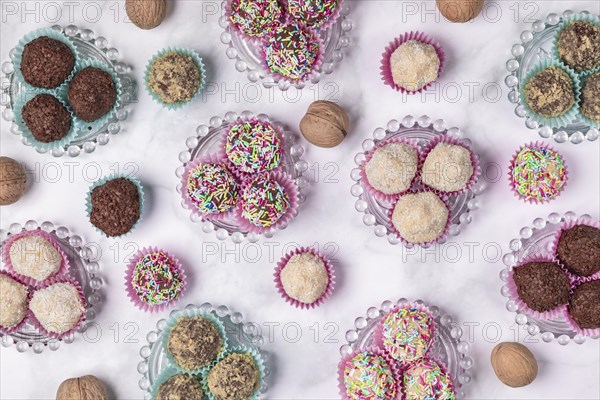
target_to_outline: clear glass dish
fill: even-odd
[[[365,159],[366,154],[374,148],[379,142],[394,138],[400,138],[417,140],[420,148],[424,148],[436,135],[442,134],[451,136],[470,144],[470,140],[464,137],[463,133],[456,127],[446,128],[446,121],[439,119],[434,121],[429,117],[424,115],[418,118],[407,116],[400,121],[396,120],[389,121],[385,128],[379,127],[374,131],[373,138],[365,140],[362,145],[363,152],[358,153],[354,158],[357,168],[352,170],[351,177],[354,182],[350,193],[357,198],[354,209],[363,214],[363,221],[365,225],[374,227],[374,234],[379,237],[387,236],[389,243],[396,244],[402,243],[393,229],[389,214],[394,204],[376,199],[366,190],[361,180],[359,167]],[[478,197],[484,190],[484,185],[480,175],[478,181],[469,191],[456,196],[450,196],[448,200],[452,219],[448,236],[456,236],[468,224],[472,221],[473,213],[480,207],[480,201]],[[444,243],[446,240],[441,240],[436,243]]]
[[[245,322],[242,313],[234,312],[224,305],[216,307],[209,303],[204,303],[199,307],[190,304],[184,308],[188,310],[199,310],[212,313],[223,322],[228,341],[230,347],[242,345],[257,351],[265,364],[265,376],[260,391],[260,398],[267,392],[270,373],[269,364],[269,353],[261,348],[264,343],[264,338],[259,334],[259,330],[256,324],[251,322]],[[150,331],[146,336],[148,344],[142,346],[139,353],[143,360],[138,363],[137,370],[142,376],[139,382],[139,386],[144,392],[144,400],[151,400],[150,391],[157,377],[169,364],[163,348],[161,337],[167,323],[167,319],[160,319],[156,325],[156,330]],[[170,313],[171,317],[180,310],[174,310]]]
[[[222,15],[219,22],[224,31],[221,35],[221,42],[227,46],[226,55],[235,62],[236,70],[242,73],[246,72],[248,79],[252,82],[262,81],[264,88],[278,87],[283,91],[287,90],[292,86],[287,82],[281,81],[267,70],[263,65],[262,48],[261,44],[253,44],[243,39],[238,35],[232,32],[225,10],[225,0],[222,4]],[[341,13],[337,21],[329,28],[320,32],[325,47],[323,63],[310,83],[317,84],[323,74],[332,74],[335,64],[343,60],[343,48],[349,47],[350,39],[347,35],[352,29],[353,23],[348,17],[350,10],[349,1],[345,1]],[[303,82],[292,85],[298,89],[302,89],[307,83]]]
[[[513,57],[506,62],[506,68],[510,74],[505,79],[505,83],[510,90],[508,96],[509,101],[516,105],[515,114],[521,118],[525,118],[525,125],[530,129],[536,130],[542,138],[553,138],[556,143],[570,142],[574,144],[578,144],[584,141],[596,141],[599,136],[599,130],[590,127],[578,120],[563,128],[552,128],[540,125],[526,116],[525,111],[521,103],[519,93],[519,84],[529,70],[533,66],[541,59],[552,55],[553,37],[562,19],[573,14],[572,10],[566,10],[560,15],[553,13],[549,14],[545,20],[538,20],[533,23],[531,29],[523,31],[520,36],[520,42],[512,46],[511,52]]]
[[[463,332],[459,323],[455,322],[451,316],[442,312],[438,306],[425,304],[422,300],[416,300],[415,303],[426,305],[434,316],[436,323],[436,337],[430,353],[433,357],[444,363],[449,372],[452,376],[456,389],[457,398],[465,398],[465,389],[472,379],[471,375],[468,371],[473,367],[474,361],[468,354],[470,347],[469,343],[461,340]],[[346,332],[345,336],[347,343],[340,347],[340,355],[343,357],[355,351],[373,346],[373,336],[375,328],[382,318],[390,312],[394,307],[410,303],[408,299],[402,298],[395,302],[387,300],[382,303],[380,307],[371,307],[367,310],[366,315],[358,317],[354,322],[354,328]]]
[[[188,137],[186,141],[186,149],[179,154],[179,160],[182,164],[176,171],[176,175],[179,179],[177,187],[177,193],[182,194],[182,186],[181,181],[187,164],[200,156],[217,152],[224,136],[228,134],[229,128],[239,117],[247,120],[255,117],[263,121],[269,121],[283,133],[284,145],[284,153],[283,162],[289,175],[295,182],[299,190],[298,203],[302,204],[306,198],[304,190],[308,185],[308,180],[301,175],[308,169],[308,163],[301,158],[304,152],[303,146],[296,144],[295,134],[280,122],[271,120],[264,114],[255,115],[249,111],[244,111],[239,115],[234,112],[229,112],[223,117],[216,116],[210,119],[209,125],[199,125],[196,130],[197,135]],[[261,235],[241,230],[233,218],[220,221],[203,221],[201,217],[190,210],[190,219],[194,222],[201,223],[202,229],[205,233],[215,232],[218,239],[225,240],[230,236],[234,243],[241,243],[245,238],[251,242],[257,242]],[[272,230],[264,234],[265,237],[272,237],[274,231]],[[182,208],[187,209],[186,204],[182,201]]]
[[[0,236],[1,246],[11,236],[22,232],[40,229],[52,235],[69,259],[70,265],[69,274],[79,282],[87,301],[86,320],[77,332],[82,334],[92,324],[101,305],[102,297],[101,289],[103,285],[103,281],[99,274],[100,267],[97,261],[100,255],[98,245],[87,244],[80,236],[73,233],[63,226],[56,226],[51,222],[46,221],[40,224],[30,219],[24,226],[17,223],[10,225],[8,230],[0,229]],[[31,348],[34,353],[41,353],[47,348],[54,351],[60,348],[61,341],[68,344],[75,340],[75,335],[71,334],[61,340],[50,338],[44,335],[28,321],[19,331],[9,335],[0,333],[1,344],[5,347],[15,346],[18,352],[24,352]]]
[[[501,293],[504,297],[509,298],[509,292],[506,283],[508,279],[510,270],[529,255],[537,253],[548,254],[552,251],[552,246],[554,237],[563,222],[580,219],[592,219],[589,215],[585,214],[579,217],[573,211],[569,211],[564,214],[552,213],[545,218],[535,218],[531,225],[520,228],[519,237],[511,240],[509,246],[510,252],[503,255],[503,263],[507,266],[500,273],[500,278],[503,283]],[[543,341],[549,343],[556,339],[559,344],[566,345],[572,341],[578,344],[586,342],[586,337],[577,333],[572,330],[562,316],[555,319],[545,320],[538,319],[524,313],[520,310],[513,300],[508,299],[506,307],[509,312],[515,313],[515,322],[519,325],[526,326],[527,332],[532,336],[540,334]],[[592,339],[596,339],[600,336],[592,336]]]
[[[121,80],[122,88],[121,107],[110,120],[100,128],[93,130],[81,129],[72,142],[60,148],[56,148],[50,151],[53,156],[60,157],[66,154],[71,157],[77,157],[82,153],[93,153],[98,145],[102,146],[108,143],[111,135],[117,134],[121,129],[121,123],[127,119],[128,115],[127,106],[137,101],[137,83],[131,74],[131,67],[119,61],[119,51],[115,48],[108,47],[108,40],[101,36],[96,36],[92,30],[70,25],[64,28],[55,24],[52,29],[62,32],[72,40],[82,59],[90,59],[97,60],[114,68]],[[20,92],[22,88],[15,75],[13,61],[16,51],[13,47],[9,53],[11,60],[3,63],[2,68],[1,94],[0,101],[1,105],[5,107],[1,116],[7,121],[13,122],[14,116],[13,109],[16,97]],[[16,124],[12,122],[10,131],[16,135],[22,134]],[[25,138],[21,138],[24,145],[31,145]]]

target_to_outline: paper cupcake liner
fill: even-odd
[[[320,24],[319,25],[311,26],[310,27],[320,32],[327,31],[331,26],[335,24],[340,16],[344,6],[346,0],[338,0],[338,3],[335,9],[328,19]],[[294,17],[289,11],[289,0],[280,0],[284,5],[284,9],[289,19],[302,23],[303,21]]]
[[[509,185],[515,197],[531,204],[541,204],[549,202],[559,197],[565,189],[568,183],[569,174],[567,165],[563,156],[552,147],[544,142],[537,141],[535,142],[531,142],[522,146],[516,151],[511,160],[508,173]],[[565,171],[564,182],[558,193],[553,197],[540,200],[532,197],[528,198],[521,195],[516,188],[513,179],[513,172],[515,163],[520,152],[525,148],[542,148],[559,154],[563,158],[564,170]]]
[[[8,237],[3,245],[2,252],[2,259],[8,271],[18,277],[20,281],[29,286],[37,287],[45,284],[48,280],[58,276],[67,275],[70,268],[70,263],[68,257],[52,235],[38,228],[37,230],[25,231]],[[57,250],[61,258],[61,264],[58,270],[47,278],[43,280],[38,280],[34,278],[23,275],[19,273],[15,270],[10,258],[10,250],[15,241],[21,238],[34,235],[39,236],[50,242],[53,247]]]
[[[421,358],[427,357],[431,352],[431,350],[434,346],[436,339],[437,329],[435,319],[428,307],[423,304],[415,303],[411,302],[395,307],[389,312],[384,315],[375,327],[373,335],[373,341],[374,345],[386,351],[392,359],[396,360],[401,365],[405,364],[400,360],[395,359],[390,351],[386,347],[384,344],[384,335],[383,331],[385,319],[390,315],[395,313],[402,309],[415,309],[428,315],[431,321],[430,329],[431,333],[431,340],[429,346],[422,357],[420,357],[408,363],[409,364]]]
[[[199,165],[204,163],[211,164],[220,164],[227,168],[232,174],[238,183],[238,192],[240,185],[240,180],[227,165],[226,158],[221,153],[210,153],[199,157],[187,164],[181,181],[182,185],[181,193],[182,199],[186,207],[205,221],[222,221],[233,218],[235,213],[234,214],[235,206],[228,211],[211,214],[205,214],[200,212],[192,200],[187,191],[187,182],[191,171]]]
[[[319,72],[324,60],[324,49],[325,45],[321,37],[316,30],[309,28],[299,22],[298,24],[310,34],[311,38],[310,43],[318,43],[318,51],[315,56],[315,60],[309,73],[298,79],[293,79],[276,72],[272,71],[267,62],[267,56],[266,51],[268,43],[268,35],[264,37],[262,43],[263,47],[262,50],[263,66],[267,73],[277,78],[277,81],[284,82],[292,86],[314,80],[314,78],[321,72]],[[288,18],[287,23],[291,22],[298,23]]]
[[[161,386],[170,378],[175,375],[180,374],[184,374],[193,377],[197,379],[200,387],[202,387],[202,378],[199,376],[185,372],[179,370],[170,366],[161,371],[159,375],[156,378],[153,384],[150,389],[151,399],[158,399],[158,392]]]
[[[286,173],[279,171],[271,171],[264,175],[270,180],[276,181],[284,190],[288,197],[290,205],[284,215],[279,220],[269,227],[255,226],[242,216],[242,200],[241,197],[236,208],[235,213],[241,231],[246,231],[259,234],[263,234],[272,230],[276,230],[287,224],[296,216],[298,207],[298,197],[299,191],[294,181]],[[252,180],[247,180],[242,185],[240,193],[244,192],[244,187],[250,184]]]
[[[61,148],[67,146],[74,140],[78,133],[77,126],[77,120],[72,109],[65,100],[54,92],[29,92],[27,93],[21,92],[16,95],[16,99],[13,111],[14,113],[14,122],[22,133],[23,137],[27,139],[30,144],[31,142],[32,147],[41,152],[46,152],[56,148]],[[42,142],[35,138],[33,134],[27,126],[23,118],[22,113],[23,107],[31,100],[39,94],[49,94],[56,98],[66,109],[69,113],[71,117],[71,126],[68,132],[63,138],[47,143]]]
[[[232,14],[233,6],[232,2],[237,0],[226,0],[224,4],[225,16],[228,25],[233,33],[241,38],[245,42],[249,43],[253,45],[257,45],[261,43],[265,35],[261,36],[252,36],[248,34],[243,31],[235,24],[231,21],[230,17]],[[279,25],[285,22],[287,14],[286,6],[283,1],[280,0],[278,1],[282,11],[281,20],[280,18]]]
[[[564,309],[563,315],[566,322],[572,330],[582,335],[587,336],[600,336],[600,328],[581,328],[575,320],[571,317],[568,304]],[[585,282],[581,282],[571,288],[571,295],[575,288]],[[595,279],[589,279],[586,281],[596,280],[600,278],[596,277]]]
[[[520,311],[521,311],[527,315],[540,320],[548,320],[553,319],[561,315],[564,311],[566,304],[560,305],[550,311],[541,312],[531,309],[519,296],[517,287],[514,278],[514,269],[518,268],[526,264],[533,262],[549,262],[558,265],[558,263],[549,256],[535,254],[527,257],[519,263],[511,268],[506,284],[508,291],[508,297],[516,303]],[[565,271],[565,273],[569,279],[570,283],[572,280],[570,274]]]
[[[38,288],[37,290],[44,289],[58,283],[68,283],[76,287],[83,306],[84,310],[79,320],[74,327],[63,333],[59,333],[48,331],[37,318],[31,309],[29,311],[29,319],[36,328],[43,334],[51,338],[58,339],[62,339],[76,332],[80,329],[86,318],[87,302],[79,282],[74,278],[68,275],[63,277],[51,278],[45,281],[44,285]],[[32,293],[32,299],[34,294]]]
[[[4,275],[10,278],[16,282],[26,287],[27,293],[27,309],[24,314],[21,320],[16,324],[10,328],[4,327],[0,325],[0,333],[10,335],[17,332],[27,323],[29,315],[29,303],[32,294],[26,283],[15,274],[9,271],[4,270],[0,270],[0,275]]]
[[[137,179],[125,174],[113,174],[102,178],[94,183],[89,189],[86,198],[86,213],[91,225],[92,200],[91,199],[92,191],[97,187],[101,186],[110,181],[119,178],[123,178],[128,180],[135,184],[138,189],[140,206],[140,216],[136,222],[127,233],[117,236],[109,236],[96,226],[92,224],[96,231],[107,238],[122,238],[135,229],[143,218],[144,200],[144,194],[141,182]]]
[[[452,221],[452,213],[446,197],[428,189],[414,189],[416,190],[411,190],[397,197],[393,205],[388,211],[388,218],[393,232],[406,247],[410,248],[416,246],[426,247],[442,241],[448,237],[450,228]],[[431,192],[437,195],[447,208],[448,212],[448,217],[446,225],[441,235],[435,239],[431,241],[415,243],[409,241],[402,236],[392,221],[393,214],[398,200],[403,196],[409,194],[424,193],[427,192]]]
[[[402,93],[413,94],[419,93],[426,90],[439,79],[443,71],[445,64],[445,53],[441,45],[435,40],[424,33],[417,31],[410,31],[392,40],[385,49],[382,55],[380,70],[381,70],[380,74],[383,81],[386,85],[391,87],[397,91]],[[414,91],[408,90],[396,84],[394,81],[391,69],[391,56],[398,47],[404,43],[411,40],[413,40],[433,46],[440,61],[440,65],[438,71],[438,78],[419,89]]]
[[[170,332],[180,318],[188,318],[201,317],[212,323],[218,331],[222,340],[222,347],[221,351],[217,357],[213,362],[222,359],[228,348],[228,339],[224,325],[220,319],[210,312],[206,312],[196,308],[194,309],[185,309],[177,312],[168,319],[162,335],[162,342],[165,354],[172,368],[185,373],[198,374],[204,373],[209,369],[211,364],[204,367],[191,370],[186,369],[178,365],[170,351],[168,345]]]
[[[563,30],[571,23],[579,20],[583,21],[588,22],[595,25],[600,28],[600,18],[596,16],[591,14],[581,13],[577,13],[571,15],[567,17],[563,17],[562,22],[558,25],[558,29],[555,31],[553,40],[552,45],[552,54],[555,60],[561,63],[570,68],[566,63],[561,60],[559,55],[558,48],[558,39]],[[572,69],[581,76],[585,76],[590,74],[595,71],[600,70],[600,63],[591,69],[579,71]]]
[[[277,264],[274,274],[274,282],[279,293],[285,301],[297,308],[304,309],[311,309],[319,306],[330,297],[335,286],[335,272],[332,264],[324,254],[312,248],[300,247],[291,251],[282,258]],[[281,280],[281,273],[293,255],[303,254],[304,253],[309,253],[321,259],[326,269],[328,277],[328,284],[323,294],[318,299],[311,303],[305,303],[292,298],[286,293]]]
[[[80,56],[72,41],[65,35],[61,31],[50,28],[42,28],[34,31],[30,32],[20,39],[15,49],[15,55],[13,61],[15,77],[23,86],[26,92],[30,93],[32,92],[37,94],[42,93],[48,93],[52,94],[63,89],[72,78],[74,75],[77,63],[80,58]],[[75,63],[74,67],[67,79],[60,85],[52,89],[48,89],[40,87],[36,87],[26,82],[22,74],[21,68],[22,56],[26,44],[41,36],[46,36],[52,39],[58,40],[67,45],[74,55]]]
[[[364,349],[355,350],[351,353],[343,357],[338,364],[337,374],[338,378],[338,387],[340,398],[343,400],[353,400],[348,396],[346,386],[344,381],[346,364],[352,361],[353,358],[358,354],[365,352],[369,352],[384,359],[390,367],[390,370],[396,383],[396,395],[393,399],[398,399],[402,398],[402,375],[398,366],[398,362],[390,357],[390,356],[386,351],[381,348],[375,347],[368,347]]]
[[[580,276],[570,272],[564,262],[560,260],[557,253],[558,245],[561,236],[563,231],[572,228],[577,225],[585,225],[600,229],[600,221],[592,219],[583,218],[579,218],[573,221],[567,221],[562,223],[554,236],[551,246],[552,254],[557,262],[562,266],[564,270],[568,272],[570,276],[574,277],[576,281],[581,282],[591,280],[600,279],[600,271],[597,272],[587,277]]]
[[[470,144],[462,140],[446,135],[439,134],[429,142],[422,152],[421,162],[419,166],[419,175],[420,181],[427,188],[441,196],[456,196],[471,189],[478,179],[481,174],[481,168],[478,154],[475,152]],[[468,150],[470,154],[470,158],[473,172],[466,185],[462,190],[448,192],[433,188],[425,184],[422,179],[423,173],[423,166],[427,157],[431,150],[432,150],[440,143],[460,146]]]
[[[135,253],[130,259],[126,267],[125,282],[125,288],[128,296],[132,303],[138,308],[146,312],[154,313],[163,311],[179,301],[186,291],[187,279],[184,269],[178,259],[171,253],[157,247],[151,246],[153,247],[145,247]],[[140,298],[131,284],[137,263],[141,259],[146,255],[153,253],[163,253],[173,262],[175,271],[177,270],[182,279],[182,289],[175,299],[166,302],[161,304],[149,304],[141,300]]]
[[[438,365],[443,374],[444,374],[449,378],[450,382],[450,386],[454,394],[456,390],[455,379],[452,375],[448,369],[445,364],[438,359],[432,356],[426,356],[421,360],[427,361],[431,361]],[[400,382],[402,393],[403,399],[405,399],[407,395],[406,393],[406,389],[404,386],[404,374],[411,366],[410,364],[401,369]]]
[[[259,377],[257,386],[252,396],[247,399],[250,400],[254,400],[258,399],[260,393],[260,389],[263,384],[265,376],[265,363],[260,354],[255,350],[249,347],[242,345],[238,345],[226,351],[224,355],[219,359],[214,361],[204,373],[204,379],[202,380],[204,392],[208,400],[220,400],[215,396],[214,396],[208,386],[208,375],[211,369],[220,361],[229,355],[234,354],[246,354],[253,358],[254,361],[259,373]]]
[[[567,126],[575,120],[579,112],[580,90],[580,81],[577,75],[574,71],[563,64],[550,58],[544,58],[529,70],[519,86],[519,93],[520,101],[527,116],[540,125],[547,126],[551,128],[558,128]],[[528,82],[536,75],[540,72],[551,67],[555,67],[559,68],[568,74],[573,83],[573,89],[575,101],[572,107],[562,115],[554,117],[545,117],[534,112],[527,104],[525,93],[525,88]]]
[[[144,85],[147,91],[154,101],[163,107],[169,110],[176,110],[193,101],[205,87],[206,83],[206,68],[201,57],[194,50],[178,47],[168,47],[161,50],[152,57],[147,64],[144,74]],[[199,85],[193,97],[186,101],[175,103],[166,103],[150,89],[149,85],[150,73],[151,67],[158,58],[169,52],[176,52],[192,58],[198,68],[200,75],[200,80]]]
[[[579,110],[578,119],[585,124],[596,129],[600,129],[600,120],[596,121],[585,115],[583,113],[580,105]],[[589,78],[593,75],[600,72],[600,66],[598,68],[592,71],[588,74],[580,79],[581,81],[581,89],[580,104],[583,100],[582,98],[583,96],[583,92],[586,83]]]

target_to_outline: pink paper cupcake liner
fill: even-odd
[[[52,235],[40,229],[35,230],[26,231],[13,235],[9,236],[3,245],[2,256],[3,261],[7,269],[18,277],[27,285],[36,287],[44,284],[49,279],[67,274],[69,270],[70,266],[68,258],[60,246]],[[57,271],[44,280],[39,281],[31,277],[25,276],[15,271],[10,258],[10,250],[15,241],[21,238],[33,235],[39,236],[49,241],[58,252],[61,258],[61,265]]]
[[[443,374],[444,374],[449,378],[450,382],[450,387],[453,393],[457,392],[456,391],[455,379],[454,378],[447,368],[445,364],[438,359],[432,356],[427,356],[420,360],[428,361],[432,361],[438,365]],[[406,389],[404,386],[404,373],[411,367],[411,363],[401,369],[400,382],[402,392],[403,400],[407,397]]]
[[[526,198],[519,194],[514,184],[513,179],[513,173],[514,165],[516,161],[518,154],[525,148],[532,148],[534,147],[547,149],[547,150],[558,153],[562,158],[562,154],[559,153],[550,146],[543,142],[538,141],[534,142],[531,142],[521,147],[516,151],[511,160],[509,167],[508,177],[511,190],[515,196],[519,199],[532,204],[541,204],[546,203],[559,197],[565,189],[568,183],[568,177],[569,177],[567,165],[563,156],[563,163],[565,176],[564,177],[564,182],[562,186],[558,192],[554,197],[541,200],[533,198]]]
[[[424,33],[416,31],[410,31],[396,38],[389,43],[382,55],[381,68],[380,66],[382,80],[385,84],[402,93],[413,94],[419,93],[429,88],[437,79],[427,84],[421,88],[415,91],[408,90],[401,87],[394,82],[391,69],[391,57],[394,51],[401,45],[409,40],[413,40],[433,46],[437,54],[440,61],[440,65],[438,71],[438,77],[442,75],[445,63],[445,52],[438,42]]]
[[[397,196],[396,201],[393,206],[388,211],[388,217],[392,231],[399,239],[405,247],[410,248],[417,246],[426,247],[440,242],[444,240],[448,237],[452,220],[452,215],[451,210],[445,195],[441,195],[434,191],[426,189],[418,189],[414,190],[411,190],[399,196]],[[420,243],[414,243],[409,241],[402,237],[402,236],[392,221],[392,217],[394,212],[397,201],[403,196],[409,194],[424,193],[427,192],[431,192],[436,194],[444,204],[448,211],[448,218],[444,230],[440,236],[434,240]]]
[[[146,312],[155,313],[161,312],[171,306],[178,302],[185,293],[187,284],[187,278],[184,269],[177,258],[171,253],[153,246],[151,247],[146,247],[136,252],[130,259],[126,267],[125,282],[125,288],[130,301],[138,308]],[[131,284],[137,262],[149,253],[164,253],[173,263],[175,268],[179,273],[182,279],[182,289],[175,299],[173,299],[161,304],[149,304],[141,300],[137,293]]]
[[[402,392],[401,381],[402,383],[402,375],[397,362],[391,358],[387,352],[381,348],[375,347],[366,347],[368,348],[353,351],[352,353],[345,356],[341,359],[338,365],[338,386],[339,394],[342,400],[355,400],[348,397],[346,386],[344,381],[346,364],[350,362],[358,353],[369,352],[384,359],[390,367],[391,372],[396,384],[396,396],[393,397],[396,400],[401,398]]]
[[[344,3],[345,0],[338,0],[337,6],[327,21],[326,21],[319,26],[313,27],[312,28],[317,30],[320,32],[328,30],[331,26],[335,24],[340,16],[343,9]],[[290,19],[296,20],[288,11],[289,0],[281,0],[282,3],[285,4],[285,10]],[[297,22],[303,22],[302,20]]]
[[[189,195],[187,191],[187,183],[191,170],[203,163],[212,164],[221,164],[227,168],[232,174],[238,183],[238,192],[240,185],[240,179],[231,169],[224,154],[216,153],[210,153],[199,157],[187,164],[181,181],[182,185],[181,192],[182,199],[186,207],[206,221],[222,221],[233,217],[235,206],[228,211],[212,214],[204,214],[199,211]]]
[[[313,248],[301,247],[293,250],[284,256],[278,263],[275,269],[274,276],[275,285],[279,293],[286,302],[300,309],[310,309],[318,307],[330,297],[333,291],[335,284],[335,275],[333,266],[326,256]],[[321,259],[323,262],[327,271],[328,279],[328,284],[323,294],[317,300],[312,303],[305,303],[292,298],[285,292],[281,279],[281,273],[293,255],[303,254],[304,253],[309,253]]]
[[[577,282],[583,282],[591,280],[600,279],[600,271],[597,272],[587,277],[583,277],[575,274],[569,271],[564,263],[558,258],[557,251],[559,241],[563,231],[572,228],[577,225],[585,225],[600,229],[600,221],[592,219],[584,218],[579,218],[575,220],[563,222],[560,226],[555,235],[551,246],[552,252],[555,259],[561,266],[564,270],[568,272],[570,276],[574,277]]]
[[[428,307],[422,304],[414,303],[407,303],[400,306],[396,306],[389,312],[384,315],[375,327],[373,335],[373,341],[374,345],[386,351],[393,358],[392,354],[386,347],[384,343],[384,335],[383,331],[384,327],[384,321],[388,316],[397,312],[401,309],[415,309],[430,316],[431,322],[430,328],[431,334],[431,340],[428,348],[423,356],[417,359],[426,357],[430,354],[436,340],[437,329],[435,320]],[[398,363],[403,364],[400,360],[397,360]]]
[[[4,334],[10,335],[18,331],[27,323],[29,315],[29,310],[28,305],[32,295],[31,290],[27,287],[28,285],[21,280],[17,275],[9,271],[0,270],[0,275],[4,275],[25,286],[27,290],[27,309],[22,318],[20,322],[13,326],[14,327],[7,328],[0,326],[0,332]]]
[[[258,226],[254,225],[242,216],[242,204],[243,200],[241,198],[235,211],[236,218],[240,227],[240,230],[259,234],[263,234],[272,230],[276,230],[286,225],[296,216],[298,207],[298,197],[299,191],[294,181],[289,176],[289,175],[280,171],[272,171],[261,176],[265,176],[270,180],[276,181],[283,189],[287,195],[290,205],[283,216],[271,226],[267,227]],[[243,192],[245,187],[250,184],[253,180],[247,180],[242,185],[241,193]]]
[[[87,303],[80,284],[76,279],[70,276],[66,276],[62,277],[48,279],[43,286],[39,287],[38,290],[44,289],[58,283],[69,283],[76,287],[84,309],[85,309],[79,320],[74,327],[63,333],[49,332],[36,317],[33,311],[29,310],[29,319],[36,328],[43,334],[51,338],[62,339],[76,332],[80,329],[86,318]],[[32,292],[32,299],[34,294]]]
[[[365,189],[377,200],[390,203],[394,203],[400,195],[404,194],[410,191],[414,184],[419,174],[419,170],[421,159],[421,153],[417,144],[416,141],[410,139],[396,138],[391,138],[377,144],[371,151],[367,153],[365,159],[359,168],[361,181]],[[375,188],[370,184],[365,169],[366,165],[372,158],[376,150],[390,144],[405,144],[411,146],[416,150],[418,159],[417,160],[417,170],[407,190],[393,194],[386,194]]]
[[[255,45],[260,44],[264,37],[252,36],[243,31],[235,24],[231,21],[230,16],[232,15],[233,5],[232,3],[237,0],[226,0],[225,5],[225,17],[229,26],[234,34],[238,35],[242,40]],[[279,2],[282,12],[281,18],[278,24],[284,23],[287,17],[287,5],[283,3],[283,1],[279,0]]]
[[[564,319],[569,326],[573,331],[585,336],[600,336],[600,328],[581,328],[574,319],[570,316],[569,306],[567,305],[564,309],[563,313]],[[571,292],[578,286],[584,282],[580,282],[572,286]],[[595,279],[588,279],[586,282],[588,282]]]
[[[421,163],[419,167],[419,177],[421,182],[426,187],[440,195],[452,196],[456,196],[471,189],[478,179],[481,174],[481,170],[479,157],[470,144],[464,141],[447,135],[439,134],[429,142],[422,152]],[[461,146],[469,151],[471,163],[473,168],[473,172],[465,187],[461,190],[448,192],[436,189],[425,184],[422,180],[423,170],[423,166],[428,154],[440,143],[451,145]]]
[[[541,312],[531,309],[519,296],[517,287],[514,281],[514,269],[531,262],[547,262],[559,265],[554,259],[548,256],[535,254],[527,257],[511,269],[507,281],[508,295],[510,299],[514,301],[522,312],[537,319],[546,320],[554,319],[564,313],[564,309],[566,308],[566,304],[557,307],[549,311]],[[570,274],[563,270],[571,283],[573,280]]]

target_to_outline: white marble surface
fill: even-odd
[[[505,308],[498,272],[503,267],[494,245],[487,256],[480,251],[486,243],[496,243],[506,252],[509,240],[518,235],[519,228],[537,217],[570,210],[599,217],[599,142],[556,145],[567,159],[571,173],[568,188],[559,199],[541,207],[523,203],[512,197],[505,179],[507,163],[516,148],[539,137],[514,115],[503,81],[511,46],[534,19],[569,8],[599,13],[598,1],[497,2],[486,7],[489,16],[461,26],[436,19],[433,2],[383,1],[352,1],[352,44],[340,66],[318,86],[288,93],[262,90],[235,69],[219,39],[217,1],[172,1],[166,21],[149,33],[124,22],[123,2],[15,2],[2,0],[1,49],[2,61],[20,37],[32,29],[57,23],[82,25],[108,38],[141,81],[145,62],[159,49],[171,45],[195,48],[208,62],[213,92],[176,113],[162,110],[143,92],[121,131],[108,145],[76,159],[55,159],[23,146],[2,120],[1,153],[24,162],[30,170],[31,188],[18,204],[1,208],[1,227],[31,219],[50,220],[67,227],[102,246],[101,272],[106,281],[105,304],[97,319],[102,331],[98,343],[88,343],[81,338],[55,352],[19,354],[13,347],[0,349],[0,397],[4,399],[51,399],[62,379],[92,373],[106,381],[118,399],[141,399],[136,368],[139,349],[159,316],[145,314],[131,306],[123,289],[124,263],[133,246],[159,245],[179,255],[191,276],[184,303],[226,304],[262,326],[264,335],[273,326],[266,348],[273,354],[274,370],[267,399],[337,399],[336,368],[345,331],[352,328],[354,319],[385,299],[418,298],[437,304],[459,321],[474,324],[471,348],[476,364],[467,396],[476,399],[595,399],[600,397],[600,341],[588,340],[584,345],[544,343],[538,338],[527,339],[539,362],[539,376],[532,385],[517,390],[506,387],[495,378],[488,357],[497,341],[525,340]],[[201,232],[188,218],[175,191],[178,155],[196,126],[230,110],[263,112],[296,128],[308,104],[318,98],[335,99],[349,110],[354,125],[351,134],[338,148],[325,150],[306,145],[312,174],[317,177],[296,221],[265,244],[236,246]],[[362,141],[390,119],[405,116],[427,114],[461,127],[473,141],[485,164],[494,163],[502,168],[502,180],[488,185],[472,224],[456,240],[463,253],[457,260],[442,248],[435,254],[406,255],[400,247],[390,245],[363,225],[350,194],[352,159]],[[135,165],[150,199],[140,226],[124,240],[101,239],[86,219],[83,204],[86,190],[99,169],[105,174],[128,163]],[[448,52],[448,63],[437,94],[404,98],[382,84],[378,77],[380,55],[391,38],[417,28],[437,38]],[[322,247],[332,244],[338,248],[336,268],[339,280],[332,298],[318,310],[302,311],[290,307],[279,298],[272,282],[272,267],[289,243],[316,244]],[[485,99],[481,90],[487,83],[503,90],[496,103],[492,88]],[[464,242],[479,243],[471,260]],[[61,19],[56,20],[56,5],[62,5]],[[469,87],[474,87],[474,98],[469,98]],[[302,336],[294,343],[297,328]]]

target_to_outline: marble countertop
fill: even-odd
[[[523,120],[516,117],[503,82],[511,47],[534,20],[568,8],[600,13],[598,1],[516,1],[486,2],[484,14],[469,24],[451,24],[436,15],[434,1],[350,1],[354,25],[344,61],[319,84],[285,93],[249,82],[226,55],[218,24],[220,1],[172,1],[165,22],[155,30],[145,32],[126,22],[123,1],[23,2],[2,0],[1,60],[7,60],[9,51],[24,34],[41,26],[77,24],[107,38],[141,83],[145,64],[158,49],[174,45],[193,48],[208,62],[209,89],[192,104],[174,113],[158,107],[145,92],[141,93],[121,131],[105,146],[76,158],[53,158],[23,146],[6,121],[1,122],[1,154],[26,163],[31,184],[25,197],[16,204],[0,208],[1,227],[31,219],[59,223],[102,247],[101,273],[105,283],[105,302],[97,318],[98,338],[91,340],[80,339],[55,351],[18,353],[13,347],[0,349],[0,398],[5,399],[52,399],[62,379],[93,373],[105,381],[118,399],[138,399],[143,396],[138,384],[139,349],[160,316],[147,314],[132,307],[123,289],[124,263],[135,248],[151,245],[161,246],[180,256],[189,274],[188,292],[180,304],[225,304],[261,326],[266,349],[273,354],[273,370],[267,399],[337,399],[336,367],[346,331],[352,328],[354,319],[387,299],[420,298],[443,309],[470,330],[469,340],[475,364],[466,397],[476,399],[600,399],[600,340],[587,340],[583,345],[546,343],[517,327],[500,294],[501,255],[521,227],[552,212],[573,212],[600,217],[600,141],[555,145],[567,159],[571,174],[567,190],[556,200],[544,205],[527,205],[512,196],[505,179],[508,161],[519,146],[539,139],[537,133],[526,128]],[[213,116],[246,110],[268,114],[295,129],[309,104],[316,99],[336,100],[350,112],[353,128],[345,141],[334,149],[319,149],[304,142],[311,184],[297,219],[271,239],[237,245],[202,232],[180,206],[175,173],[186,139]],[[376,127],[409,114],[443,119],[463,129],[482,157],[487,187],[472,223],[448,246],[412,255],[376,236],[363,224],[350,193],[353,156]],[[384,86],[379,78],[380,54],[391,39],[409,30],[421,30],[438,39],[447,52],[447,67],[436,90],[407,98]],[[149,205],[138,228],[124,239],[112,240],[100,237],[85,218],[84,195],[94,178],[133,166],[146,189]],[[310,312],[292,308],[279,298],[272,280],[273,265],[293,243],[335,250],[338,283],[332,297],[321,307]],[[520,389],[507,388],[495,378],[488,358],[496,342],[515,341],[526,342],[539,361],[539,375],[533,384]],[[477,243],[470,254],[466,242]]]

